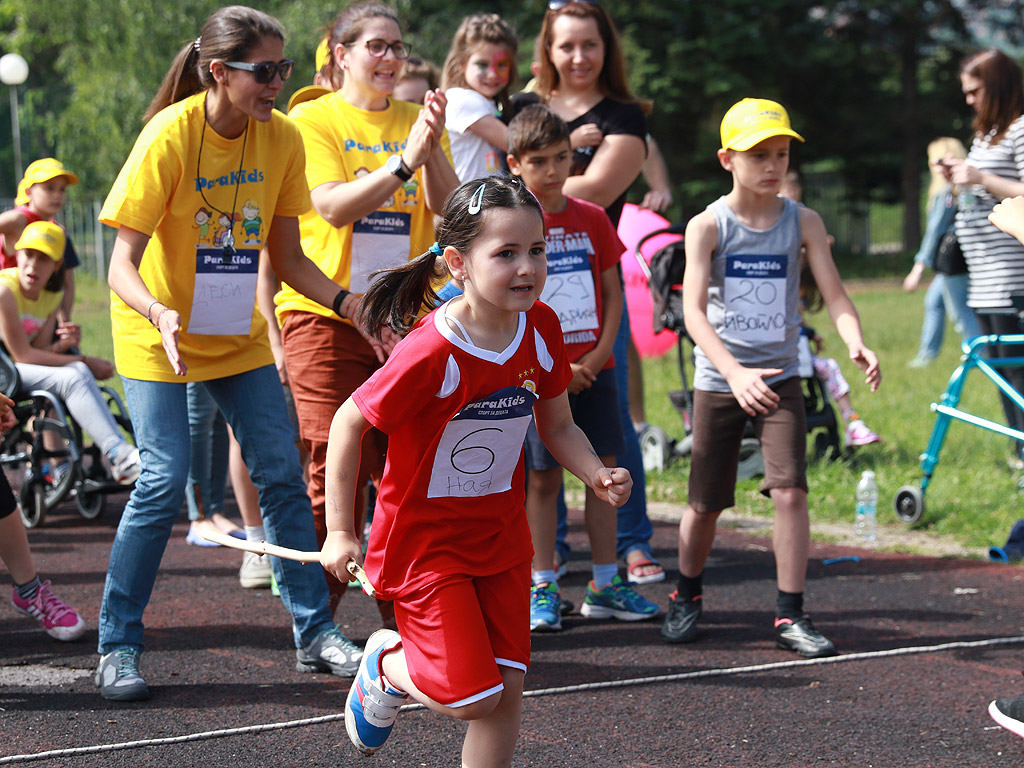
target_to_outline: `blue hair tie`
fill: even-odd
[[[443,257],[443,250],[436,240],[428,249],[428,251],[438,257]]]
[[[481,210],[483,201],[483,197],[486,187],[486,183],[482,183],[474,193],[468,205],[468,213],[471,215],[477,215]]]

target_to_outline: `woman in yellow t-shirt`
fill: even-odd
[[[283,31],[276,19],[249,8],[233,6],[216,11],[206,22],[199,37],[179,52],[147,114],[148,121],[101,210],[100,221],[118,228],[109,271],[116,364],[122,376],[142,460],[142,472],[121,519],[111,552],[99,623],[100,661],[95,680],[104,699],[137,700],[149,697],[138,663],[143,643],[142,613],[152,591],[162,554],[183,501],[189,463],[189,433],[186,382],[201,382],[213,397],[240,441],[245,462],[259,491],[268,541],[303,551],[318,548],[311,513],[282,392],[267,337],[267,326],[254,301],[259,251],[266,246],[274,271],[315,301],[328,306],[339,303],[338,288],[302,253],[297,217],[310,207],[302,142],[294,126],[274,108],[274,102],[294,64],[283,57]],[[328,609],[328,595],[321,571],[273,558],[273,568],[285,605],[292,616],[299,669],[352,676],[362,652],[336,629]]]
[[[296,106],[289,114],[301,131],[308,158],[306,172],[314,209],[300,217],[303,249],[322,270],[351,295],[343,301],[339,318],[286,285],[275,297],[287,368],[303,441],[310,454],[309,488],[320,541],[326,537],[324,468],[330,423],[338,407],[386,358],[397,338],[386,328],[380,343],[354,314],[374,271],[403,264],[425,252],[434,240],[433,216],[459,183],[451,164],[445,124],[445,98],[438,90],[427,93],[423,107],[391,98],[408,52],[395,11],[375,3],[362,3],[345,8],[333,25],[329,35],[330,58],[320,75],[335,91]],[[383,440],[373,433],[364,440],[358,489],[365,489],[367,479],[383,468]],[[333,607],[346,586],[329,575]],[[365,505],[356,503],[357,514],[361,515]]]

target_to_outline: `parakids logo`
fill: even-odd
[[[407,139],[400,142],[396,141],[383,141],[379,143],[371,145],[367,145],[352,139],[345,140],[344,149],[346,152],[355,150],[365,152],[395,154],[400,153],[407,145]]]
[[[775,272],[783,269],[783,265],[777,261],[764,259],[766,260],[749,262],[739,261],[735,264],[736,270],[750,273]]]
[[[256,183],[264,181],[264,175],[262,171],[258,169],[247,171],[243,170],[239,172],[232,172],[229,174],[217,177],[196,177],[195,181],[196,183],[195,191],[207,190],[225,186],[234,186],[249,183]]]

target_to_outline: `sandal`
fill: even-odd
[[[660,563],[645,556],[629,562],[627,558],[627,577],[629,582],[639,584],[645,584],[659,582],[665,580],[665,573],[663,568]],[[642,569],[651,567],[652,565],[658,569],[655,572],[646,574],[640,573]]]

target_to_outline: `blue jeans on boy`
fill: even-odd
[[[163,553],[184,499],[190,441],[186,384],[122,379],[141,455],[142,473],[125,508],[112,546],[99,621],[99,652],[103,654],[124,648],[143,649],[142,615],[149,600]],[[268,542],[305,551],[319,550],[311,510],[276,368],[269,366],[204,383],[238,438],[245,462],[259,491]],[[295,646],[307,646],[323,631],[334,626],[328,607],[328,591],[322,569],[271,557],[271,563],[283,601],[292,618]]]
[[[191,455],[188,480],[186,486],[186,497],[189,521],[200,519],[200,509],[196,499],[195,485],[198,486],[203,513],[208,517],[224,511],[226,481],[229,465],[230,444],[225,420],[209,392],[201,382],[187,383]]]
[[[932,360],[939,354],[944,336],[946,315],[952,319],[958,332],[964,340],[976,337],[981,333],[974,311],[967,305],[968,275],[966,273],[959,275],[935,274],[924,298],[924,317],[922,326],[920,346],[916,357],[922,360]]]
[[[613,349],[620,418],[626,447],[625,453],[616,456],[617,465],[626,468],[632,476],[633,486],[629,500],[617,510],[617,557],[623,558],[634,549],[642,551],[646,557],[654,559],[650,541],[653,534],[653,528],[647,515],[645,478],[639,442],[629,409],[628,370],[628,347],[630,332],[628,309],[624,302],[622,316]],[[558,521],[556,540],[556,552],[563,562],[567,562],[570,550],[566,540],[568,532],[567,511],[564,499],[564,494],[560,494],[557,507]]]

